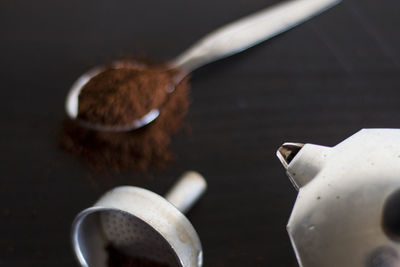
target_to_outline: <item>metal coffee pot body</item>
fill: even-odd
[[[334,147],[327,147],[310,144],[286,143],[278,150],[277,155],[286,169],[290,179],[298,191],[298,196],[287,226],[288,232],[300,266],[305,267],[396,267],[400,266],[400,129],[364,129]]]

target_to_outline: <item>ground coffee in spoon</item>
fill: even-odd
[[[170,151],[171,137],[181,129],[189,103],[188,96],[188,77],[177,85],[173,93],[167,94],[165,90],[171,83],[174,73],[161,73],[158,68],[152,65],[133,62],[126,68],[110,68],[92,79],[81,92],[79,112],[79,116],[93,122],[110,123],[123,123],[129,121],[134,113],[136,117],[146,113],[154,106],[160,107],[160,115],[155,121],[146,126],[139,129],[127,132],[103,132],[87,129],[70,120],[64,121],[60,142],[62,148],[80,157],[91,167],[97,170],[111,170],[120,171],[126,169],[135,169],[144,170],[151,166],[158,168],[164,167],[173,158]],[[139,102],[145,104],[133,106]],[[98,100],[97,96],[97,89],[100,95]],[[157,77],[156,81],[150,78]]]
[[[83,88],[79,96],[78,118],[88,122],[106,125],[128,125],[137,119],[142,117],[154,108],[158,108],[165,102],[168,93],[174,85],[173,79],[176,75],[176,71],[165,71],[165,67],[154,67],[142,64],[130,62],[120,62],[119,64],[110,66],[101,73],[90,80]]]

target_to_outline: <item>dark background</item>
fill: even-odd
[[[121,184],[139,185],[163,195],[183,171],[193,169],[202,173],[209,182],[209,191],[188,215],[200,235],[204,249],[206,266],[294,266],[295,260],[285,228],[296,194],[274,152],[284,141],[309,142],[332,146],[364,127],[400,127],[400,77],[400,37],[398,33],[400,1],[349,0],[291,31],[238,55],[204,67],[194,73],[192,81],[192,104],[187,119],[192,133],[177,135],[172,146],[178,159],[164,171],[144,175],[130,172],[119,174],[97,174],[90,171],[76,158],[59,150],[57,137],[64,114],[64,100],[69,87],[77,77],[91,67],[122,55],[134,55],[145,52],[158,61],[174,57],[205,34],[217,27],[279,1],[275,0],[235,0],[170,1],[160,0],[134,1],[80,1],[76,0],[62,1],[46,0],[38,1],[4,0],[0,3],[0,123],[1,173],[0,182],[0,266],[76,266],[70,243],[70,225],[76,214],[96,201],[104,191]]]

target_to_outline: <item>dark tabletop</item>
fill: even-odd
[[[187,119],[191,131],[175,137],[172,145],[177,160],[165,170],[144,175],[132,172],[103,174],[93,173],[76,158],[59,149],[57,138],[64,115],[64,100],[69,87],[78,76],[89,68],[122,55],[134,55],[145,53],[158,61],[174,57],[205,34],[217,27],[279,1],[275,0],[235,0],[171,1],[159,0],[137,1],[80,1],[76,0],[62,1],[46,0],[38,1],[4,0],[0,2],[0,116],[1,120],[0,143],[1,152],[0,204],[0,266],[77,266],[70,246],[70,224],[78,212],[94,203],[103,192],[121,184],[142,186],[163,195],[183,171],[191,169],[201,172],[209,183],[209,190],[188,215],[199,234],[204,248],[205,266],[295,266],[295,259],[285,227],[297,194],[274,153],[284,141],[306,142],[332,146],[364,127],[400,127],[400,37],[398,33],[400,1],[349,0],[291,31],[238,55],[201,68],[193,74],[191,95],[192,103]]]

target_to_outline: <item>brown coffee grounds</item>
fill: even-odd
[[[183,120],[188,108],[189,102],[188,97],[189,79],[187,78],[175,86],[175,91],[164,96],[164,92],[160,93],[164,99],[164,103],[159,106],[160,110],[160,114],[157,119],[148,125],[139,129],[127,132],[104,132],[96,131],[85,128],[70,120],[64,121],[60,140],[60,144],[63,149],[81,157],[91,168],[98,170],[109,170],[120,171],[126,169],[144,170],[152,166],[158,168],[162,168],[173,159],[170,151],[171,137],[180,130],[183,124]],[[129,119],[118,114],[124,113],[124,109],[128,107],[128,102],[121,105],[113,105],[106,108],[112,107],[110,119],[106,118],[108,113],[98,113],[94,112],[92,119],[107,122],[120,122]],[[131,70],[121,69],[114,69],[105,73],[107,77],[114,75],[118,77],[116,84],[122,86],[126,90],[125,83],[120,83],[123,79],[129,83],[129,76],[133,81],[137,76],[136,71],[130,76]],[[147,90],[143,83],[135,89],[133,96],[138,99],[131,100],[135,103],[140,102],[138,96],[146,97],[146,93],[135,93],[138,91]],[[98,78],[96,81],[101,89],[106,87],[101,82],[107,84],[111,83],[109,79]],[[95,89],[94,84],[90,88],[90,96],[95,98]],[[151,101],[145,100],[149,107],[155,103],[159,103],[160,100]],[[153,82],[150,82],[150,91],[154,92]],[[143,108],[139,108],[136,114],[143,112]],[[171,81],[163,76],[162,81]],[[165,87],[159,85],[158,90]],[[143,76],[141,81],[147,80]],[[103,95],[104,99],[109,92]],[[129,111],[133,110],[129,107]]]
[[[108,245],[106,249],[108,253],[108,259],[107,266],[110,267],[168,267],[170,266],[164,264],[153,261],[147,259],[135,257],[131,257],[124,254],[119,251],[114,247],[112,245]]]
[[[79,96],[79,102],[78,119],[95,123],[106,125],[128,125],[137,119],[142,117],[152,109],[160,107],[165,101],[169,90],[173,87],[173,82],[174,72],[166,72],[165,68],[146,66],[126,62],[121,63],[117,66],[111,66],[90,80],[83,88]]]

